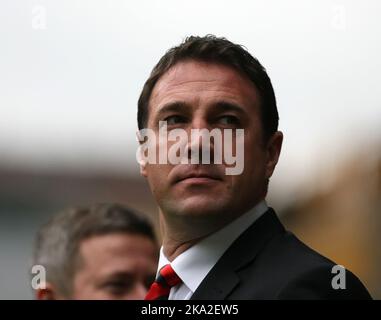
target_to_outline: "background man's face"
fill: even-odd
[[[178,128],[185,129],[189,135],[190,129],[244,129],[244,171],[239,175],[225,175],[225,164],[216,165],[197,165],[147,164],[141,168],[142,174],[147,177],[150,187],[161,209],[165,213],[180,215],[191,215],[234,214],[238,215],[252,207],[264,194],[265,180],[273,173],[268,167],[268,153],[262,138],[262,127],[260,119],[260,98],[257,90],[250,80],[233,69],[219,64],[194,61],[190,60],[178,63],[162,76],[155,86],[150,99],[148,120],[147,127],[154,130],[158,135],[159,127],[159,121],[167,121],[167,130]],[[199,179],[191,178],[178,181],[187,173],[195,173],[213,176],[214,179]],[[233,139],[233,150],[235,150],[235,139]],[[172,145],[168,140],[168,149]],[[237,108],[230,108],[231,104]]]
[[[157,248],[153,241],[146,236],[122,233],[114,233],[105,235],[90,237],[82,242],[79,249],[79,266],[73,281],[73,290],[71,298],[76,299],[144,299],[146,293],[150,285],[153,281],[155,277],[157,265]]]

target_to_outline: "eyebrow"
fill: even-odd
[[[160,117],[161,115],[169,112],[178,111],[188,110],[189,109],[189,105],[186,102],[182,101],[173,101],[175,102],[170,102],[166,104],[165,104],[161,107],[159,109],[156,114],[156,117]]]
[[[178,111],[176,112],[187,111],[189,110],[189,106],[186,102],[182,101],[173,101],[175,102],[170,102],[161,107],[160,108],[156,113],[157,117],[159,117],[163,114],[169,112]],[[212,104],[214,105],[211,107],[216,110],[213,111],[225,112],[228,111],[233,111],[241,114],[245,113],[244,108],[239,105],[238,104],[222,100]]]
[[[105,279],[111,279],[109,278],[116,279],[120,279],[133,278],[134,276],[134,272],[132,271],[114,271],[110,273],[105,275]]]
[[[239,105],[235,103],[224,101],[219,101],[213,105],[213,109],[215,109],[215,111],[223,112],[228,111],[233,111],[242,114],[246,113],[245,112],[244,108]]]

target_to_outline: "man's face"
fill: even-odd
[[[118,233],[98,236],[94,236],[84,240],[80,245],[79,252],[79,266],[73,280],[73,285],[72,298],[89,300],[98,299],[144,299],[149,286],[154,281],[157,265],[157,248],[151,239],[142,235]]]
[[[159,128],[159,121],[167,121],[167,130],[180,128],[186,130],[189,135],[190,129],[244,129],[244,168],[242,173],[238,175],[225,175],[226,164],[204,164],[196,165],[176,164],[147,164],[141,167],[141,172],[143,176],[147,177],[150,187],[164,215],[181,216],[209,216],[218,214],[221,218],[227,215],[233,215],[238,216],[256,204],[265,194],[266,181],[271,175],[275,166],[273,145],[269,146],[264,142],[260,117],[260,97],[256,88],[248,78],[231,68],[223,65],[189,60],[177,64],[161,77],[154,88],[150,100],[147,128],[152,129],[158,136]],[[276,144],[280,152],[281,135]],[[168,141],[168,150],[174,142]],[[235,149],[235,138],[231,146]],[[277,161],[279,151],[275,156]]]

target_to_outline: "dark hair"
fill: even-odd
[[[156,240],[154,230],[150,222],[141,214],[135,212],[127,207],[117,204],[97,204],[95,205],[71,208],[63,211],[53,217],[38,231],[35,243],[34,259],[33,264],[44,266],[46,271],[46,280],[56,286],[60,293],[68,297],[71,293],[73,277],[78,267],[78,250],[82,241],[93,236],[104,235],[114,233],[121,233],[136,234],[146,236],[156,244]]]
[[[242,46],[233,43],[224,38],[220,38],[213,35],[207,35],[203,37],[193,36],[186,38],[184,42],[179,45],[168,50],[153,69],[148,79],[145,83],[138,102],[138,115],[137,113],[138,129],[146,128],[148,118],[149,102],[153,89],[158,80],[173,66],[179,62],[187,60],[192,60],[218,63],[229,66],[246,75],[254,84],[260,93],[261,101],[261,119],[265,141],[277,131],[279,118],[274,91],[270,79],[267,74],[265,69],[256,58],[255,58]]]

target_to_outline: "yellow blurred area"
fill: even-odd
[[[364,283],[374,298],[381,299],[381,252],[380,248],[381,240],[381,157],[376,157],[375,161],[368,161],[363,155],[352,159],[347,159],[342,166],[336,169],[335,176],[330,186],[323,191],[317,192],[297,201],[283,210],[282,219],[285,225],[307,244],[316,250],[355,273]],[[368,152],[380,152],[376,148]]]

